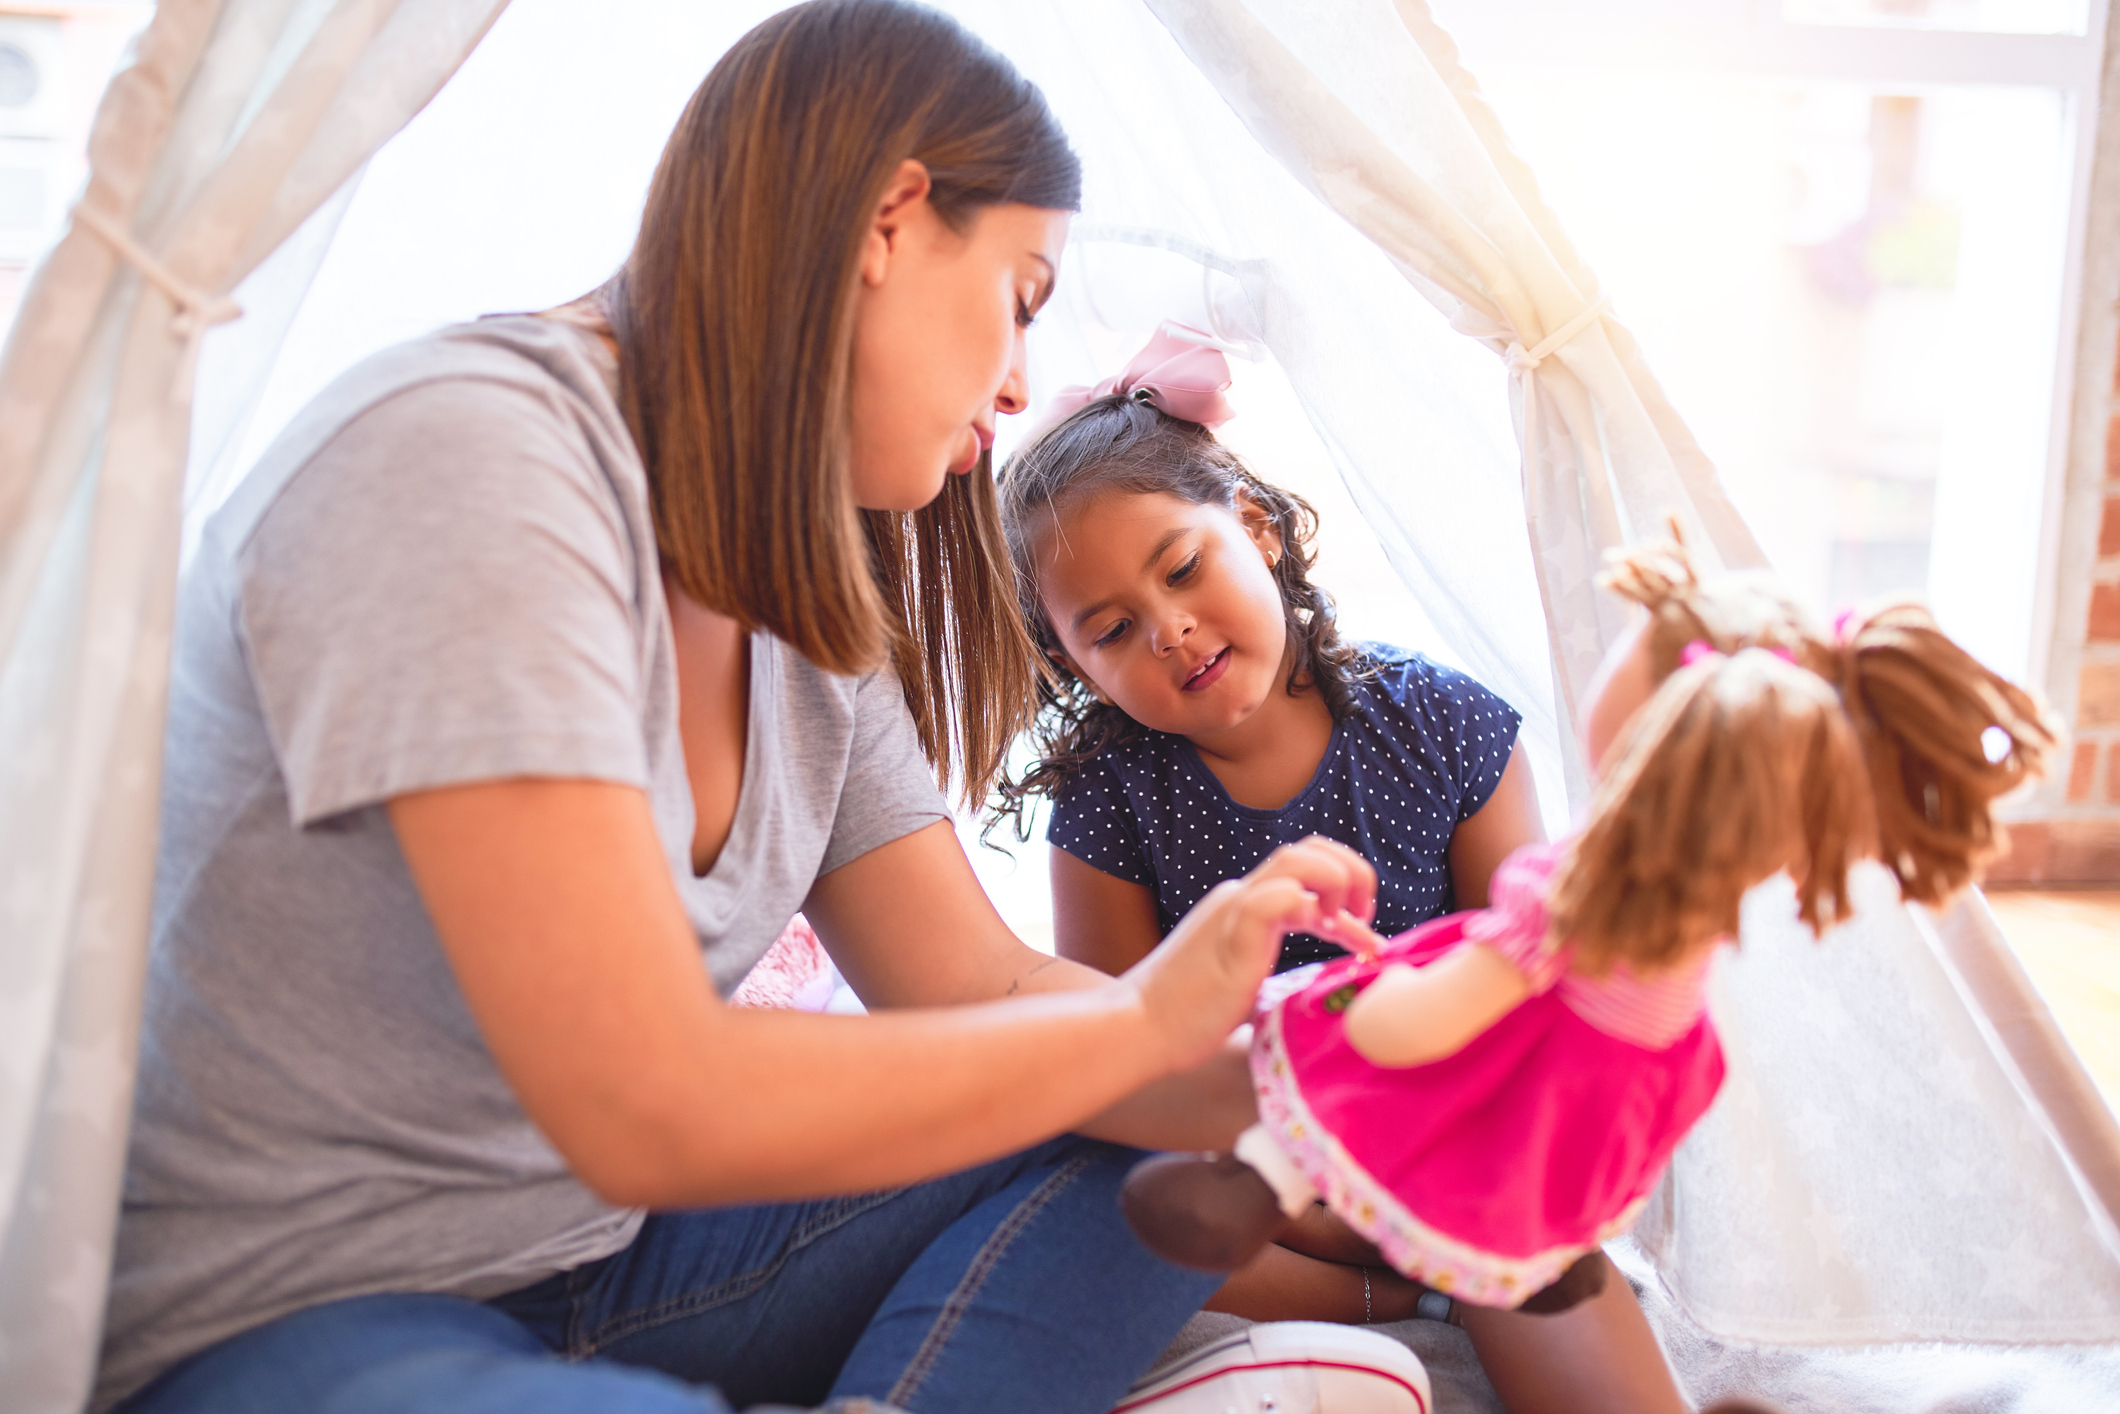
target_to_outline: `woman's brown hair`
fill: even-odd
[[[1935,906],[1962,889],[2008,844],[1992,803],[2031,777],[2045,774],[2061,744],[2061,728],[2033,696],[1986,668],[1943,633],[1926,607],[1907,601],[1887,602],[1849,613],[1830,629],[1817,624],[1764,576],[1734,573],[1701,578],[1681,541],[1647,544],[1617,556],[1602,582],[1650,611],[1653,670],[1661,678],[1674,668],[1688,641],[1703,640],[1726,653],[1751,644],[1783,648],[1839,691],[1856,733],[1872,792],[1882,861],[1897,875],[1904,897]]]
[[[713,68],[682,115],[650,186],[637,245],[600,300],[620,350],[621,402],[647,469],[664,569],[687,595],[750,628],[767,628],[820,666],[844,674],[894,664],[924,747],[944,784],[980,798],[1033,709],[1039,666],[1018,618],[987,459],[913,514],[861,511],[853,500],[849,462],[853,328],[862,244],[889,177],[909,158],[926,166],[936,214],[961,231],[986,207],[1008,202],[1069,211],[1079,206],[1080,166],[1040,94],[1008,62],[940,13],[896,0],[813,0],[777,14],[747,33]]]
[[[1336,721],[1351,713],[1353,688],[1365,670],[1358,651],[1339,635],[1333,600],[1309,580],[1317,521],[1309,503],[1260,479],[1204,426],[1165,413],[1137,397],[1115,394],[1094,400],[1013,454],[1001,475],[1001,517],[1014,567],[1021,615],[1041,654],[1063,651],[1036,586],[1035,543],[1069,501],[1097,493],[1166,494],[1189,503],[1238,510],[1240,498],[1263,512],[1282,549],[1272,571],[1282,602],[1292,663],[1285,687],[1290,696],[1314,686]],[[1028,813],[1038,797],[1055,796],[1090,759],[1147,731],[1116,705],[1099,701],[1087,684],[1060,670],[1040,679],[1038,713],[1030,733],[1035,759],[1022,773],[1003,776],[993,823],[1012,818],[1019,836],[1028,839]]]
[[[1740,901],[1747,890],[1785,868],[1796,880],[1801,917],[1816,932],[1850,916],[1846,875],[1854,862],[1874,851],[1874,817],[1855,729],[1831,684],[1763,649],[1747,649],[1727,658],[1716,654],[1671,674],[1625,727],[1599,781],[1586,824],[1556,872],[1547,906],[1554,934],[1571,942],[1576,963],[1595,976],[1620,961],[1641,972],[1676,963],[1699,944],[1738,930]]]

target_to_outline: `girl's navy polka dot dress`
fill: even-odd
[[[1355,687],[1353,714],[1336,724],[1327,751],[1309,785],[1279,809],[1255,809],[1236,803],[1183,737],[1154,731],[1089,761],[1058,795],[1048,829],[1048,842],[1106,873],[1152,889],[1165,933],[1218,882],[1250,871],[1279,845],[1317,833],[1344,842],[1372,861],[1380,877],[1376,929],[1388,937],[1452,909],[1447,851],[1455,827],[1486,803],[1499,781],[1517,737],[1520,715],[1473,679],[1417,655],[1380,645],[1366,645],[1375,673]],[[1340,954],[1342,948],[1297,934],[1285,941],[1277,971]]]

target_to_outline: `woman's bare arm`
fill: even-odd
[[[1105,974],[1068,958],[1048,956],[1024,944],[995,912],[951,825],[941,821],[867,853],[819,879],[805,905],[805,914],[864,1003],[872,1008],[963,1004],[1011,996],[1094,988],[1109,981]],[[1224,1046],[1200,1067],[1150,1083],[1077,1128],[1095,1137],[1146,1147],[1178,1149],[1222,1149],[1256,1118],[1251,1083],[1242,1047]],[[1340,846],[1318,840],[1308,847],[1338,851]],[[1348,868],[1367,870],[1347,851]]]
[[[636,788],[595,781],[514,779],[400,796],[388,807],[401,846],[482,1035],[522,1105],[586,1184],[613,1203],[661,1207],[797,1198],[904,1183],[1001,1155],[1077,1125],[1155,1078],[1203,1063],[1241,1019],[1287,928],[1314,927],[1317,914],[1374,887],[1349,878],[1345,861],[1315,853],[1284,861],[1275,876],[1222,886],[1174,932],[1170,945],[1123,980],[989,1005],[850,1018],[728,1010],[714,995],[670,877],[645,796]]]
[[[1475,814],[1455,828],[1448,850],[1455,905],[1460,910],[1486,907],[1492,874],[1504,859],[1522,845],[1543,841],[1546,837],[1532,772],[1521,741],[1514,745],[1501,778],[1492,794]]]

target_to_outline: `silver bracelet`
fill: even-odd
[[[1364,1325],[1373,1323],[1373,1314],[1370,1269],[1365,1266],[1361,1268],[1364,1284],[1364,1305],[1365,1309],[1364,1320]]]

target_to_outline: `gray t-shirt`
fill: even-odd
[[[308,406],[208,527],[180,594],[152,949],[137,1098],[97,1407],[106,1407],[187,1354],[278,1315],[328,1300],[389,1290],[490,1297],[618,1250],[636,1233],[642,1214],[605,1205],[580,1184],[520,1108],[480,1038],[404,862],[382,803],[421,788],[515,776],[599,778],[643,787],[712,979],[726,995],[771,944],[819,875],[946,815],[894,677],[828,675],[768,633],[753,636],[745,775],[730,837],[708,876],[692,875],[693,810],[678,731],[676,666],[642,466],[611,392],[615,370],[599,341],[563,325],[517,316],[444,330],[364,361]]]

